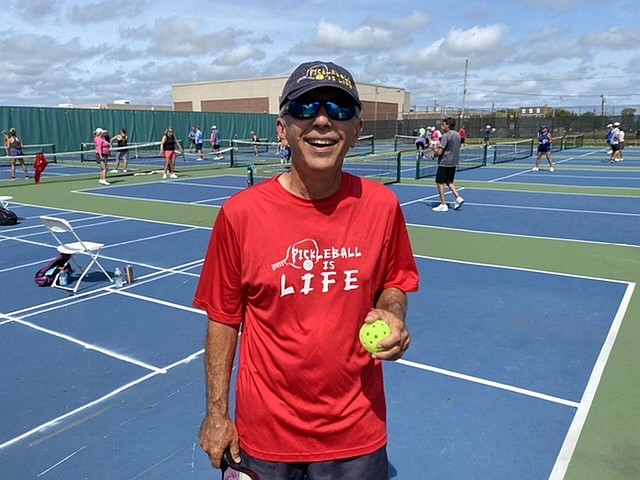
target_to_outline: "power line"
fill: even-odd
[[[518,92],[497,90],[489,90],[473,88],[470,88],[469,91],[473,91],[487,93],[493,93],[507,95],[522,96],[541,97],[546,98],[550,97],[561,98],[588,97],[600,97],[602,94],[559,94],[537,93]],[[606,97],[629,97],[640,96],[640,93],[615,93],[611,94],[607,94]]]

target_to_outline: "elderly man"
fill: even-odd
[[[217,216],[193,305],[205,310],[209,318],[205,344],[205,366],[207,386],[206,416],[200,429],[200,440],[214,467],[219,468],[223,452],[228,449],[234,460],[269,480],[294,479],[386,480],[388,476],[386,413],[381,360],[398,360],[409,347],[410,339],[405,320],[407,306],[406,293],[418,290],[418,276],[402,212],[394,194],[384,186],[342,171],[345,155],[355,144],[363,128],[359,95],[352,75],[340,65],[319,61],[300,64],[287,80],[282,93],[277,129],[282,145],[291,149],[291,169],[231,197]],[[370,355],[357,340],[361,326],[381,318],[391,328],[391,335],[378,343],[380,351]],[[241,351],[236,390],[235,420],[230,419],[229,392],[237,339],[242,324]]]

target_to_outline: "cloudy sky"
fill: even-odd
[[[188,1],[176,0],[4,0],[0,36],[3,54],[0,60],[0,105],[55,106],[62,103],[109,103],[116,99],[129,99],[135,104],[172,105],[171,84],[191,82],[288,75],[295,65],[308,60],[333,60],[349,68],[359,81],[406,88],[419,109],[436,105],[459,107],[462,101],[465,59],[469,59],[466,107],[516,107],[525,105],[588,106],[600,108],[602,94],[608,107],[640,106],[640,17],[638,0],[461,0],[455,1],[385,0],[234,0]]]

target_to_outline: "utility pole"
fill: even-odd
[[[469,59],[465,59],[465,67],[463,87],[462,103],[461,108],[460,123],[461,127],[464,121],[465,109],[466,100],[467,88],[468,71]]]

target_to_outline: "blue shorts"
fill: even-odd
[[[306,463],[281,463],[264,461],[250,456],[242,450],[241,455],[242,460],[241,465],[254,471],[262,478],[270,480],[311,480],[324,479],[347,480],[389,480],[389,464],[385,446],[379,450],[371,454],[359,457],[333,461]]]

